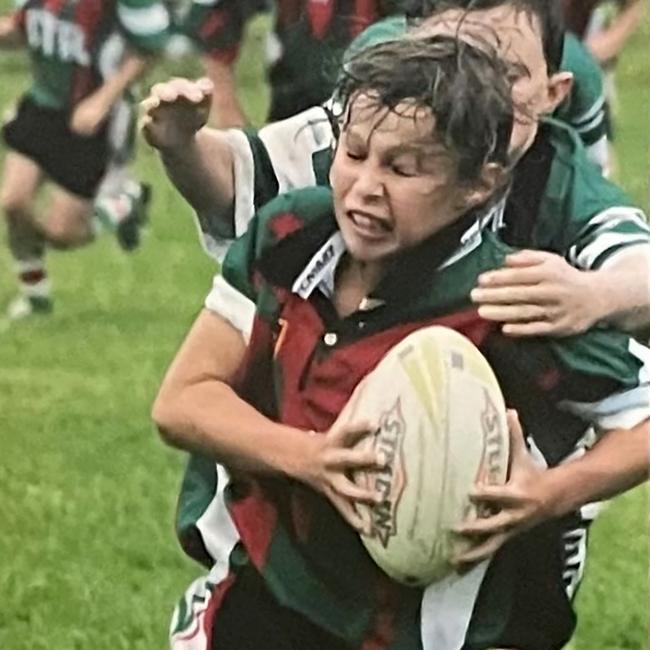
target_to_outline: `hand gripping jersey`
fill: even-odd
[[[32,60],[33,82],[28,94],[38,105],[58,110],[68,110],[99,87],[103,81],[118,66],[126,45],[145,54],[162,51],[170,24],[167,12],[161,0],[26,0],[16,14],[16,20],[24,32]]]
[[[339,318],[332,304],[334,272],[345,248],[332,213],[331,190],[313,187],[278,197],[259,212],[245,235],[232,245],[206,305],[238,327],[255,313],[249,345],[236,387],[241,395],[269,417],[304,430],[327,431],[359,382],[393,345],[421,326],[439,324],[456,329],[475,343],[493,366],[509,405],[517,409],[532,446],[547,465],[555,465],[574,452],[590,422],[601,428],[633,425],[650,415],[646,350],[622,333],[597,329],[579,337],[551,340],[507,340],[496,325],[480,319],[468,296],[480,272],[500,266],[508,249],[490,230],[478,230],[471,215],[399,257],[396,267],[350,317]],[[173,648],[208,647],[212,619],[243,563],[252,563],[278,601],[346,642],[351,649],[414,650],[438,648],[426,640],[430,620],[441,612],[428,608],[427,591],[400,586],[383,575],[366,554],[356,534],[324,498],[290,479],[241,477],[230,480],[224,468],[200,457],[192,458],[179,508],[179,532],[186,551],[212,568],[209,579],[184,599],[173,625]],[[489,568],[475,603],[459,602],[469,623],[465,648],[471,650],[502,646],[537,648],[560,647],[573,630],[574,618],[563,588],[558,522],[549,522],[503,548]],[[207,636],[206,646],[182,644],[197,624]]]

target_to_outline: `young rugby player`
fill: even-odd
[[[574,510],[583,503],[615,493],[645,479],[647,427],[629,431],[615,428],[635,425],[650,416],[650,386],[642,377],[649,352],[623,334],[602,329],[566,339],[512,339],[478,316],[468,298],[479,274],[499,266],[510,250],[485,224],[507,178],[512,117],[506,69],[493,54],[444,35],[423,39],[403,39],[371,47],[351,59],[340,82],[341,130],[330,172],[332,187],[308,188],[280,196],[259,211],[244,236],[232,245],[206,304],[166,376],[154,407],[154,418],[167,442],[197,452],[186,486],[192,495],[180,517],[194,516],[184,541],[191,554],[212,567],[209,575],[193,584],[179,605],[171,632],[173,649],[269,649],[485,650],[496,647],[545,650],[560,648],[576,624],[564,585],[575,582],[562,551],[562,535],[575,531]],[[423,590],[399,586],[381,573],[368,557],[355,531],[354,503],[374,498],[349,480],[348,471],[380,465],[379,458],[351,449],[368,427],[355,422],[339,430],[331,426],[356,385],[394,344],[419,327],[438,323],[460,330],[479,346],[496,372],[509,405],[519,410],[532,450],[547,470],[534,464],[517,441],[509,484],[499,490],[479,490],[480,499],[500,507],[497,515],[464,525],[462,532],[483,540],[462,559],[475,561],[497,552],[473,597],[457,593],[444,611],[434,607],[437,584]],[[575,462],[562,463],[577,451],[587,423],[596,423],[602,436],[598,444]]]
[[[20,101],[16,116],[3,126],[4,139],[10,150],[5,160],[2,178],[1,200],[9,231],[9,246],[16,265],[21,295],[9,306],[9,317],[18,317],[52,310],[52,298],[44,257],[47,248],[68,249],[83,245],[93,239],[93,200],[105,174],[110,155],[109,135],[111,114],[129,87],[141,74],[150,55],[160,51],[166,38],[169,21],[164,5],[158,0],[120,0],[113,2],[86,0],[65,0],[53,3],[42,0],[27,0],[15,14],[0,23],[0,43],[27,46],[32,60],[33,80],[30,88]],[[127,248],[134,243],[133,223],[124,222],[129,210],[120,215],[107,204],[103,212],[123,239]],[[34,203],[42,182],[48,180],[54,185],[43,220],[37,219]]]
[[[502,320],[511,335],[561,334],[583,331],[598,320],[612,319],[623,327],[634,328],[650,321],[648,274],[649,233],[643,215],[620,190],[600,177],[587,161],[583,150],[573,133],[556,122],[545,122],[540,129],[530,114],[520,121],[519,133],[527,133],[525,146],[518,145],[520,160],[516,168],[514,189],[505,206],[505,224],[512,244],[559,253],[581,271],[572,268],[560,256],[526,251],[507,259],[505,269],[481,278],[482,288],[475,299],[484,305],[484,315]],[[160,152],[171,179],[196,210],[207,250],[218,257],[224,251],[223,239],[244,232],[255,208],[286,189],[327,183],[334,135],[324,108],[316,107],[292,118],[263,128],[257,135],[232,131],[223,134],[203,127],[212,87],[200,81],[177,80],[154,87],[149,98],[143,102],[145,136]],[[561,23],[557,23],[552,2],[531,0],[479,0],[471,6],[487,8],[467,15],[490,19],[490,25],[499,24],[499,44],[504,56],[521,65],[522,59],[535,73],[524,74],[518,85],[519,98],[539,115],[551,112],[561,102],[569,86],[567,76],[555,72],[562,55]],[[437,29],[456,30],[459,22],[482,31],[481,24],[451,12],[444,21],[437,19]]]

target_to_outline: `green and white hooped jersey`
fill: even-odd
[[[161,0],[27,0],[16,10],[15,19],[25,35],[32,61],[33,82],[27,94],[40,106],[60,110],[68,110],[86,96],[93,92],[119,65],[127,46],[145,54],[155,54],[163,50],[168,34],[170,16]]]

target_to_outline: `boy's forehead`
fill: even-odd
[[[368,137],[369,133],[380,132],[384,134],[395,134],[397,138],[407,138],[412,140],[433,139],[435,119],[431,110],[406,99],[392,109],[381,103],[381,98],[369,92],[360,93],[351,99],[348,109],[344,127],[351,134]]]
[[[545,62],[540,22],[537,17],[510,5],[506,4],[492,8],[468,11],[461,9],[446,9],[429,17],[412,33],[417,36],[429,36],[438,35],[457,36],[476,46],[486,45],[495,48],[504,59],[513,63],[541,64]]]

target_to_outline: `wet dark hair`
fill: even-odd
[[[454,37],[438,35],[424,38],[403,38],[368,47],[350,57],[344,65],[335,93],[339,116],[345,129],[350,118],[350,107],[361,93],[376,101],[377,111],[389,110],[398,113],[405,104],[416,111],[408,114],[414,116],[422,109],[430,112],[435,117],[432,138],[441,143],[458,163],[459,180],[466,183],[478,180],[486,162],[496,162],[507,168],[509,159],[508,152],[513,123],[513,109],[507,64],[501,60],[493,48],[486,44],[476,47]]]
[[[544,53],[550,74],[560,70],[563,54],[565,28],[561,6],[559,0],[405,0],[404,5],[407,17],[415,21],[427,18],[446,9],[459,8],[469,11],[476,10],[487,10],[504,6],[512,6],[515,10],[523,12],[531,19],[535,18],[539,21]]]

